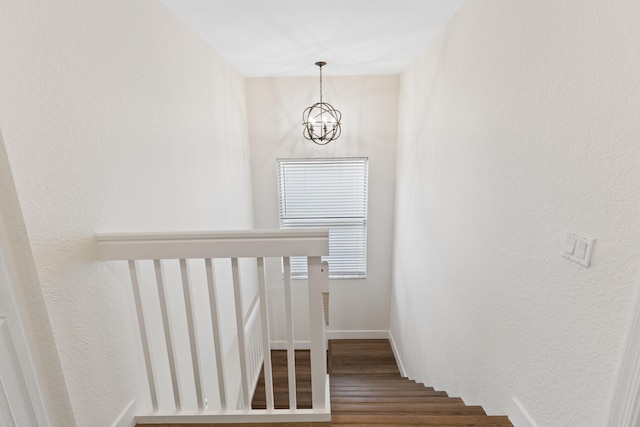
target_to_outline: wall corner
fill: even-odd
[[[392,331],[390,329],[388,332],[388,338],[392,348],[394,355],[397,364],[401,374],[403,377],[407,377],[407,375],[399,350],[393,337]]]

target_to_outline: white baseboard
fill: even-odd
[[[385,339],[389,338],[389,330],[328,330],[326,333],[327,339],[331,340],[332,339]]]
[[[135,417],[136,401],[134,398],[121,413],[117,419],[110,427],[135,427],[136,424]]]
[[[534,422],[529,414],[516,397],[512,397],[512,400],[508,410],[508,416],[510,420],[514,427],[538,427],[538,425]]]
[[[388,338],[392,348],[396,362],[400,371],[401,375],[404,377],[408,377],[398,349],[397,347],[391,331],[388,331]]]

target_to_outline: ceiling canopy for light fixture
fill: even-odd
[[[322,93],[322,68],[327,62],[320,61],[315,63],[320,69],[320,101],[305,109],[303,113],[303,125],[304,127],[303,134],[305,138],[319,145],[325,145],[339,137],[341,133],[341,113],[328,103],[323,102]]]

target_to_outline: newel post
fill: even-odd
[[[323,410],[328,406],[328,402],[326,398],[327,377],[326,354],[326,349],[324,335],[323,304],[322,292],[324,287],[323,280],[324,271],[321,257],[308,257],[309,293],[310,333],[310,350],[312,382],[312,406],[314,410]]]

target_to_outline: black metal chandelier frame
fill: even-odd
[[[319,67],[320,73],[320,101],[305,109],[303,113],[303,136],[307,139],[319,145],[325,145],[332,141],[336,140],[341,134],[341,113],[328,103],[323,102],[322,83],[322,67],[327,64],[323,60],[315,63]]]

